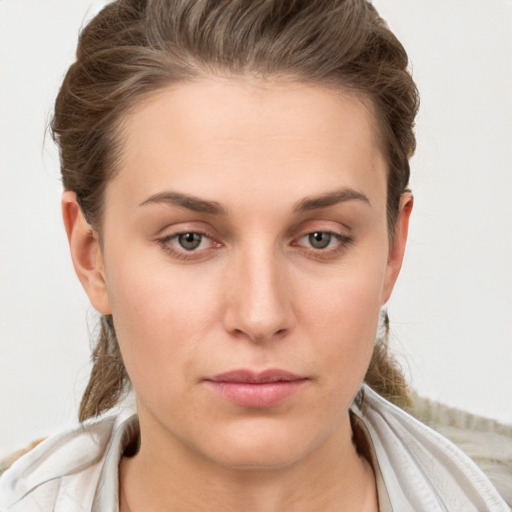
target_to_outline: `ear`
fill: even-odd
[[[102,315],[111,314],[111,310],[107,292],[103,259],[97,232],[88,224],[77,201],[76,194],[71,191],[64,191],[61,202],[63,219],[68,239],[73,264],[77,275],[93,307]]]
[[[407,240],[409,221],[413,205],[413,198],[412,193],[407,192],[402,195],[393,238],[391,246],[389,251],[382,300],[383,306],[389,299],[399,274],[402,264]]]

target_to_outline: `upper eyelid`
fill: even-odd
[[[176,240],[179,236],[191,233],[197,234],[204,238],[209,239],[210,243],[214,243],[220,244],[212,236],[207,233],[197,230],[183,230],[185,231],[180,231],[164,236],[158,237],[157,240],[160,244]],[[187,251],[183,248],[183,252],[195,252],[193,251]]]
[[[154,237],[162,236],[167,231],[177,234],[188,232],[195,232],[205,234],[214,238],[217,236],[221,238],[236,238],[235,234],[236,230],[228,224],[222,222],[220,226],[214,225],[201,219],[185,219],[167,224],[154,233]],[[341,235],[350,234],[352,230],[350,226],[338,219],[320,218],[301,219],[299,222],[294,222],[283,232],[289,237],[295,236],[299,233],[305,234],[317,231],[328,232]]]
[[[211,234],[208,230],[196,229],[181,229],[165,235],[157,235],[156,238],[161,239],[171,239],[184,234],[190,233],[194,233],[211,239],[215,241],[217,237]],[[295,240],[299,239],[311,234],[319,232],[324,233],[330,234],[336,237],[341,238],[350,238],[350,235],[346,234],[330,229],[306,229],[299,232],[301,233],[292,237]],[[165,231],[165,228],[160,231]]]
[[[306,226],[307,227],[297,230],[298,234],[293,238],[298,239],[313,233],[319,232],[324,233],[328,233],[337,237],[344,238],[352,238],[352,230],[346,227],[342,229],[337,229],[327,226],[314,227]]]
[[[343,222],[339,219],[333,218],[323,218],[323,216],[319,218],[310,218],[304,219],[290,226],[288,232],[291,236],[294,233],[303,233],[305,234],[317,231],[337,233],[340,234],[348,234],[352,232],[352,227],[348,224]]]
[[[218,241],[223,237],[219,235],[218,231],[210,227],[208,223],[194,221],[182,222],[169,224],[160,229],[151,236],[155,240],[170,239],[179,235],[189,233],[196,233],[216,241]]]
[[[187,234],[192,233],[200,235],[204,237],[211,238],[213,238],[210,234],[202,230],[195,230],[189,229],[191,230],[181,230],[177,231],[167,234],[163,234],[159,236],[157,236],[157,238],[162,239],[170,239],[178,237],[178,236]]]
[[[327,227],[313,228],[309,227],[298,231],[300,232],[299,236],[304,236],[310,234],[319,232],[332,234],[338,236],[348,236],[348,232],[347,234],[335,229]]]
[[[329,234],[331,235],[341,243],[348,243],[354,240],[353,239],[350,235],[346,235],[332,231],[324,230],[317,230],[315,231],[308,231],[293,240],[298,241],[314,233],[324,233]],[[314,250],[320,250],[322,249],[318,249],[312,248]]]
[[[236,234],[224,229],[219,230],[211,227],[208,223],[194,221],[182,222],[170,224],[160,229],[153,236],[153,240],[158,241],[171,240],[182,234],[191,233],[196,233],[211,240],[221,245],[229,245],[236,241]],[[292,226],[283,233],[290,241],[294,245],[302,238],[310,234],[317,232],[329,233],[341,241],[349,241],[353,239],[352,229],[348,226],[337,221],[321,219],[319,220],[307,221],[298,225]]]
[[[200,231],[187,230],[176,232],[167,236],[159,237],[156,238],[156,242],[164,251],[168,253],[174,258],[178,260],[188,260],[192,261],[196,260],[200,260],[211,251],[217,249],[214,244],[217,243],[209,235],[198,232]],[[211,241],[206,248],[194,250],[187,250],[187,249],[178,247],[176,241],[177,237],[187,233],[195,233],[207,238]]]
[[[207,228],[207,224],[203,222],[192,221],[190,222],[183,222],[167,224],[154,233],[154,238],[164,238],[186,233],[196,233],[203,234],[207,236],[212,236],[212,230]],[[178,227],[183,225],[185,227]],[[190,226],[191,223],[194,226]]]

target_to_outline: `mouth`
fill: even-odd
[[[276,369],[270,369],[262,372],[256,372],[249,370],[235,370],[203,379],[208,388],[218,395],[236,405],[251,408],[268,408],[278,405],[297,393],[310,379],[284,370]]]

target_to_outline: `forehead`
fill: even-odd
[[[367,189],[366,194],[385,195],[385,163],[379,147],[375,117],[366,104],[353,94],[301,83],[237,80],[216,78],[176,84],[158,92],[136,105],[123,120],[121,132],[121,160],[118,173],[108,188],[116,189],[135,203],[169,188],[198,195],[229,197],[230,192],[241,194],[248,189],[254,193],[257,189],[279,188],[295,199],[342,186]]]

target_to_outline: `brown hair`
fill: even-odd
[[[387,206],[389,233],[393,234],[401,196],[406,190],[410,173],[408,160],[416,148],[413,127],[418,105],[417,89],[407,69],[408,59],[405,50],[370,3],[364,0],[117,0],[104,8],[81,32],[75,61],[67,73],[56,101],[52,129],[53,137],[60,147],[61,166],[64,188],[75,192],[86,219],[100,234],[104,189],[115,172],[121,149],[120,123],[128,111],[143,98],[171,84],[210,75],[237,77],[251,76],[292,80],[321,85],[355,93],[372,104],[378,123],[379,133],[388,164]],[[80,420],[97,415],[117,402],[129,382],[117,342],[112,317],[103,317],[98,343],[93,352],[93,370],[80,407]],[[366,378],[367,383],[388,398],[408,396],[405,379],[387,354],[387,343],[385,335],[377,344]]]

